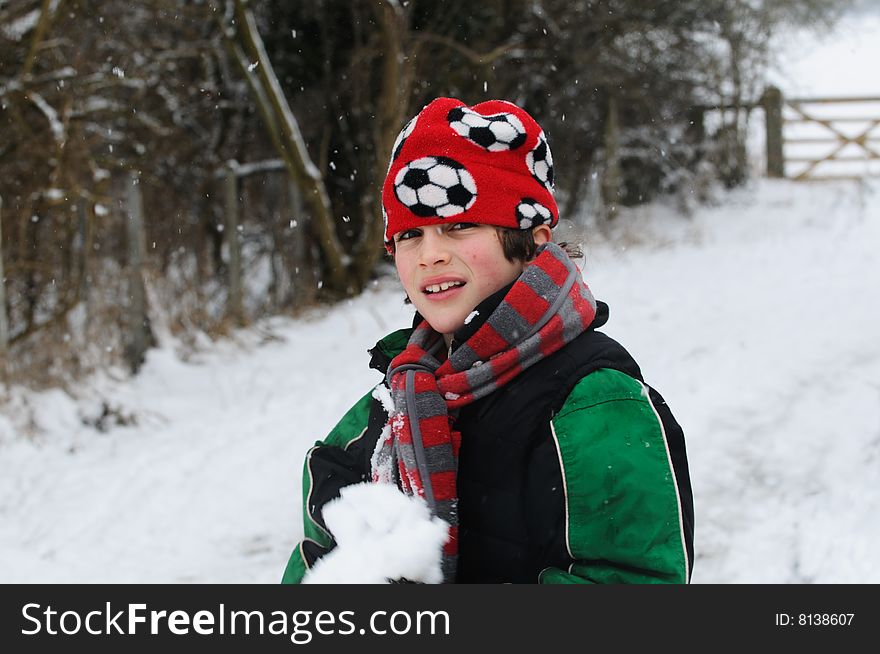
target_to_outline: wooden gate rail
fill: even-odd
[[[766,90],[760,102],[765,111],[767,136],[767,173],[769,177],[785,177],[785,162],[808,163],[792,180],[845,179],[845,175],[818,177],[813,172],[824,162],[866,162],[880,159],[880,133],[873,133],[880,125],[880,116],[861,116],[817,117],[812,109],[805,109],[804,105],[832,105],[866,103],[880,104],[880,96],[842,97],[831,98],[823,97],[784,98],[778,89],[771,87]],[[823,156],[784,156],[784,146],[786,144],[817,144],[837,146]],[[785,137],[783,130],[786,124],[811,124],[816,124],[831,133],[824,137],[803,137],[799,138]],[[852,136],[842,132],[838,125],[847,123],[868,124],[857,134]],[[858,155],[841,154],[849,146],[855,146],[863,152]],[[798,116],[787,118],[783,116],[784,106],[794,111]]]
[[[880,160],[880,152],[871,147],[870,141],[876,140],[880,146],[880,134],[872,137],[871,132],[880,125],[880,118],[875,117],[859,120],[854,117],[817,117],[805,109],[802,105],[833,104],[846,104],[864,102],[880,103],[880,97],[864,97],[858,98],[849,97],[845,98],[793,98],[785,100],[785,104],[799,115],[798,119],[784,119],[784,123],[816,123],[832,133],[834,137],[827,137],[825,142],[838,145],[823,157],[787,157],[788,161],[806,163],[810,164],[793,179],[801,180],[810,178],[813,171],[824,162],[833,161],[861,161]],[[853,123],[855,122],[867,122],[868,126],[855,136],[848,136],[834,125],[841,123]],[[858,146],[866,154],[862,156],[842,155],[840,153],[850,145]],[[820,139],[788,138],[787,142],[795,144],[800,143],[815,143]]]
[[[880,115],[864,116],[817,117],[812,109],[805,109],[804,105],[864,104],[880,104],[880,96],[814,97],[785,98],[779,88],[767,87],[761,98],[754,102],[697,106],[692,109],[698,133],[703,134],[703,114],[708,111],[745,110],[762,109],[765,116],[766,138],[766,174],[772,178],[787,178],[785,162],[810,164],[791,179],[798,180],[841,179],[857,179],[864,176],[829,175],[822,177],[813,174],[823,162],[868,162],[880,160]],[[825,156],[785,156],[784,148],[785,144],[837,145]],[[826,132],[826,136],[818,136],[794,138],[784,136],[784,125],[805,124],[819,124]],[[849,123],[867,125],[858,134],[851,136],[838,129],[838,125]],[[849,146],[855,146],[861,150],[860,155],[840,154]],[[784,110],[787,106],[797,116],[785,117]],[[871,172],[871,177],[880,174]]]

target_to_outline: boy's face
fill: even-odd
[[[505,257],[496,228],[490,225],[459,222],[411,229],[395,234],[395,263],[401,281],[408,296],[419,312],[437,332],[448,336],[464,325],[465,319],[481,301],[519,277],[526,264],[519,261],[511,262]]]

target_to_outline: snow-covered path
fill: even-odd
[[[612,316],[606,331],[626,345],[641,364],[645,377],[663,393],[687,434],[697,517],[695,582],[880,582],[880,558],[869,545],[880,537],[880,323],[880,189],[846,183],[814,185],[762,181],[728,195],[724,204],[684,219],[657,205],[640,209],[626,225],[632,245],[623,248],[592,239],[585,274],[597,296],[611,304]],[[400,292],[389,282],[346,304],[299,321],[274,319],[204,349],[184,363],[175,355],[173,345],[151,352],[143,373],[134,380],[101,379],[83,386],[76,401],[60,393],[17,395],[15,416],[0,416],[0,582],[277,582],[300,530],[299,490],[302,455],[379,376],[366,368],[366,346],[409,320]],[[101,401],[137,423],[100,432],[82,422],[101,414]],[[39,429],[29,437],[21,421],[26,400]]]
[[[732,196],[728,205],[699,215],[699,246],[677,246],[653,252],[635,251],[596,270],[606,297],[620,297],[618,312],[639,312],[614,325],[614,333],[635,351],[648,377],[661,388],[686,430],[695,489],[697,520],[697,582],[855,582],[880,579],[880,557],[870,554],[880,532],[876,518],[880,511],[880,359],[880,294],[880,200],[876,193],[842,185],[763,184]],[[634,296],[632,289],[647,282],[655,292]]]
[[[391,292],[370,293],[328,315],[299,321],[273,320],[237,334],[234,340],[217,343],[184,363],[169,348],[151,351],[141,376],[128,382],[101,381],[81,391],[86,399],[76,404],[59,392],[28,397],[42,434],[31,440],[6,436],[0,450],[0,581],[169,582],[277,582],[299,530],[299,480],[304,451],[324,435],[351,403],[374,382],[364,364],[366,343],[389,330],[395,315],[379,316],[375,307],[395,304]],[[82,422],[100,414],[102,401],[123,416],[136,416],[137,426],[117,426],[102,434]]]

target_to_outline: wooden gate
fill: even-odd
[[[785,177],[796,180],[853,179],[869,176],[880,176],[880,97],[800,98],[784,98],[777,88],[768,88],[761,103],[765,111],[767,134],[767,172],[769,177]]]

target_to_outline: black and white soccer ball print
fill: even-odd
[[[554,187],[554,175],[552,155],[547,142],[545,134],[541,131],[536,145],[526,156],[526,163],[529,170],[535,179],[545,186],[548,190],[552,191]]]
[[[406,124],[398,135],[393,145],[391,161],[389,163],[389,170],[392,162],[397,159],[407,138],[411,135],[415,128],[418,119],[418,115],[416,115]]]
[[[526,131],[520,119],[514,114],[505,112],[489,115],[483,115],[465,107],[455,107],[448,112],[447,119],[452,129],[460,135],[479,146],[491,152],[513,150],[523,145],[526,139]]]
[[[460,214],[472,206],[477,196],[477,189],[474,179],[462,164],[447,157],[427,156],[410,162],[400,169],[394,180],[394,189],[397,199],[418,217],[438,217],[445,218]]]
[[[516,219],[520,229],[529,229],[542,224],[551,224],[553,217],[551,210],[536,200],[529,198],[523,198],[519,203],[515,209]]]

